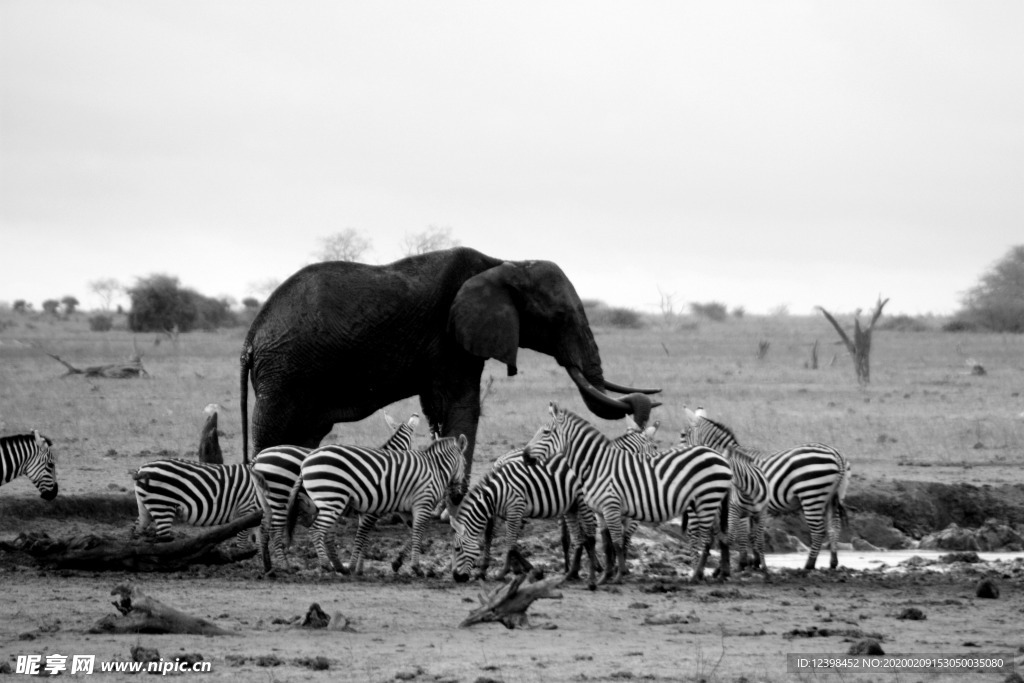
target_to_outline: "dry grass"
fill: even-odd
[[[846,452],[860,477],[917,475],[936,478],[938,470],[962,471],[966,479],[988,473],[996,480],[1021,481],[1017,464],[1024,435],[1024,399],[1019,395],[1024,382],[1024,337],[1017,335],[875,331],[871,386],[858,388],[849,359],[826,321],[818,317],[747,317],[724,322],[638,330],[596,329],[607,378],[626,384],[661,387],[664,406],[656,411],[662,443],[673,442],[681,426],[680,407],[701,405],[732,428],[746,444],[768,448],[821,440]],[[183,335],[176,341],[150,334],[132,335],[124,331],[89,332],[84,315],[74,321],[27,321],[17,317],[0,332],[0,427],[5,434],[37,428],[53,438],[69,466],[91,467],[97,458],[131,455],[189,455],[195,450],[206,404],[221,404],[222,445],[229,461],[241,456],[241,436],[238,403],[238,358],[244,329]],[[493,377],[479,434],[478,462],[485,463],[528,438],[545,418],[549,399],[585,414],[585,410],[568,377],[550,358],[523,350],[518,377],[506,378],[503,365],[489,362],[483,380]],[[63,375],[64,368],[44,353],[55,353],[78,367],[125,359],[138,347],[150,377],[137,380],[105,380]],[[375,444],[387,436],[383,420],[338,425],[327,440]],[[388,409],[399,419],[420,408],[414,397]],[[987,376],[971,376],[965,363],[969,356],[986,367]],[[819,340],[820,370],[806,368],[814,341]],[[763,361],[755,358],[759,341],[770,340],[770,349]],[[617,433],[621,426],[601,422],[608,433]]]

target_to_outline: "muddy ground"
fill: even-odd
[[[1000,563],[959,563],[890,569],[821,571],[804,578],[789,570],[774,570],[770,585],[757,575],[743,574],[724,584],[688,585],[683,578],[689,573],[677,542],[654,531],[643,535],[637,547],[633,574],[622,584],[589,592],[583,584],[565,584],[562,599],[538,601],[528,610],[533,628],[510,630],[496,623],[458,629],[458,624],[476,604],[478,594],[497,587],[496,581],[455,585],[447,574],[448,529],[438,522],[429,531],[428,563],[434,576],[420,578],[391,572],[389,558],[408,533],[401,524],[384,525],[377,534],[367,577],[320,576],[312,569],[276,579],[263,578],[255,559],[231,566],[194,568],[186,572],[142,575],[39,569],[20,553],[0,552],[0,578],[4,594],[0,627],[0,655],[14,668],[16,654],[95,654],[98,662],[130,659],[132,646],[155,648],[166,661],[198,653],[213,666],[209,674],[178,675],[179,680],[310,681],[492,681],[675,680],[748,681],[828,680],[817,674],[787,674],[786,653],[845,653],[862,638],[876,638],[886,653],[981,654],[1012,653],[1020,664],[1024,646],[1024,557]],[[235,632],[235,636],[105,635],[88,632],[98,619],[113,613],[111,588],[132,581],[155,598]],[[18,521],[20,529],[66,536],[88,533],[126,534],[127,524],[39,518]],[[558,535],[550,523],[532,522],[526,546],[534,563],[553,569],[557,564]],[[304,630],[293,623],[315,602],[344,629]],[[933,674],[858,674],[855,680],[937,680]],[[975,587],[982,578],[993,579],[1000,592],[998,599],[976,598]],[[959,673],[940,680],[1006,680],[1007,673]],[[304,536],[299,536],[296,552],[311,568],[315,559]],[[136,680],[129,674],[95,674],[98,680]],[[910,607],[920,610],[920,619],[901,618]],[[12,530],[5,524],[0,539],[11,541]],[[342,530],[342,539],[350,538],[354,528]]]

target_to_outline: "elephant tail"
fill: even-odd
[[[248,338],[244,344],[240,360],[240,408],[242,428],[243,448],[243,463],[248,465],[248,429],[249,425],[248,414],[248,383],[250,370],[252,363],[252,347]]]

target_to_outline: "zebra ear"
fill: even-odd
[[[549,414],[554,418],[559,414],[560,410],[556,401],[550,401],[549,404]]]
[[[637,432],[641,431],[639,426],[635,420],[631,415],[625,415],[626,429],[627,433],[633,432]]]
[[[420,417],[418,413],[412,413],[408,419],[406,423],[411,429],[415,429],[419,423]]]
[[[660,421],[655,421],[644,430],[645,436],[649,439],[653,439],[658,430],[660,426]]]
[[[387,412],[387,411],[382,409],[381,412],[387,426],[387,427],[393,431],[397,429],[399,425],[397,425],[391,416]]]
[[[457,441],[458,446],[461,452],[465,453],[468,447],[468,439],[465,434],[460,434]]]
[[[697,413],[685,406],[683,408],[683,415],[685,420],[688,425],[692,426],[696,424],[698,420],[699,415]]]

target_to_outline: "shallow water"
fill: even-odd
[[[841,567],[860,570],[880,568],[884,565],[893,568],[912,557],[917,556],[929,562],[939,562],[939,558],[955,551],[941,550],[909,550],[873,551],[839,551],[839,562]],[[807,552],[795,553],[765,554],[769,568],[785,568],[798,569],[803,567],[807,557]],[[1011,561],[1019,558],[1024,560],[1024,552],[977,552],[978,556],[982,562],[1000,561]],[[828,552],[823,550],[818,558],[818,569],[827,568],[829,560]],[[933,568],[939,569],[950,565],[940,563]]]

